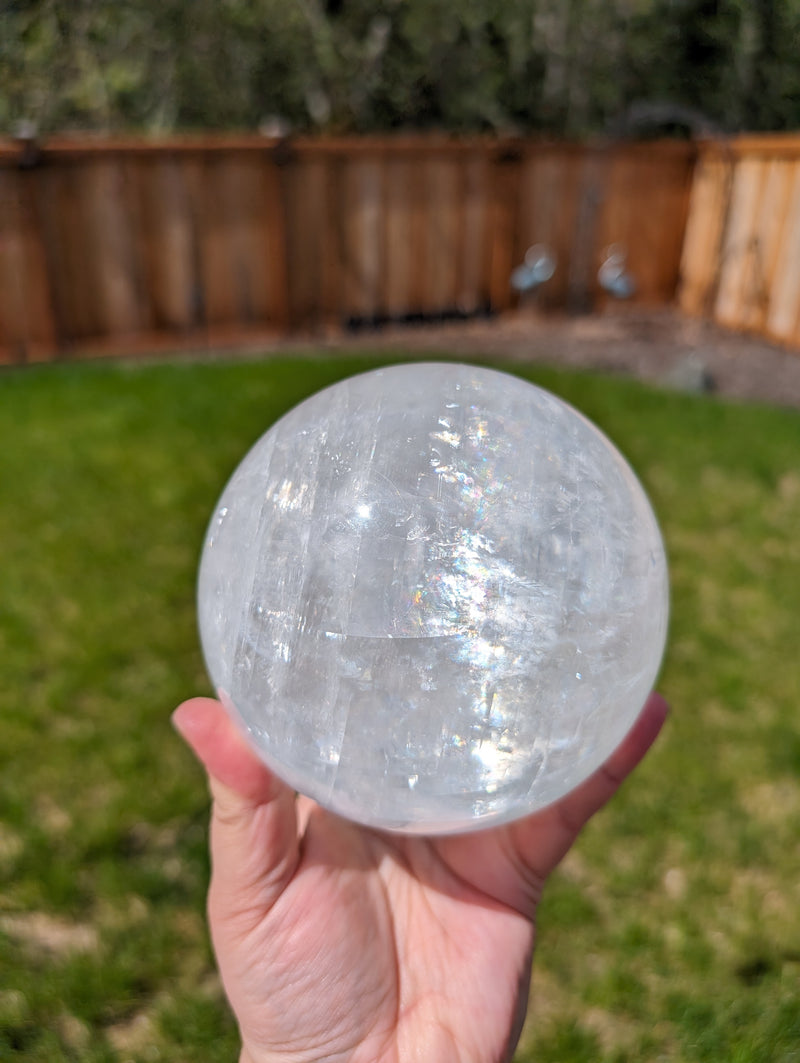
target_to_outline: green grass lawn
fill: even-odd
[[[282,411],[319,387],[376,363],[364,357],[140,366],[90,364],[4,372],[0,377],[0,543],[2,551],[0,726],[0,1059],[228,1063],[236,1058],[237,1038],[215,975],[204,926],[207,798],[201,773],[170,729],[169,712],[181,698],[207,688],[195,627],[194,578],[204,528],[223,483],[248,447]],[[536,1062],[800,1061],[800,413],[656,391],[627,380],[536,370],[525,374],[565,397],[599,423],[627,455],[647,486],[663,527],[671,563],[673,602],[670,644],[661,685],[675,708],[665,734],[639,775],[585,834],[552,883],[543,902],[531,1015],[517,1059]]]

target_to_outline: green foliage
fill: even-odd
[[[0,12],[0,130],[27,119],[43,132],[73,128],[98,130],[247,129],[266,128],[362,132],[408,128],[442,128],[454,131],[544,131],[571,136],[602,131],[637,101],[689,106],[722,128],[792,128],[800,122],[800,68],[795,60],[800,27],[799,0],[546,0],[315,0],[158,0],[69,0],[7,0]]]
[[[378,361],[365,357],[136,366],[88,364],[4,372],[0,378],[0,545],[4,562],[0,625],[0,1001],[0,1056],[45,1062],[169,1059],[216,1063],[237,1058],[236,1033],[215,975],[205,930],[207,793],[200,771],[169,728],[169,711],[184,696],[207,689],[195,628],[194,577],[203,530],[219,490],[247,447],[285,409],[316,389]],[[670,558],[673,601],[669,650],[661,685],[674,707],[666,732],[635,778],[591,825],[549,886],[542,906],[531,1018],[517,1059],[604,1063],[794,1060],[800,1033],[800,952],[797,869],[800,805],[796,617],[800,588],[800,414],[660,392],[626,380],[517,367],[596,419],[628,456],[649,490],[663,527]]]

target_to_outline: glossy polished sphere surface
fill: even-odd
[[[518,818],[561,797],[601,764],[630,729],[657,675],[665,643],[668,608],[668,576],[661,536],[645,493],[625,460],[595,425],[558,398],[508,373],[466,365],[416,363],[371,371],[322,390],[285,415],[250,450],[223,491],[206,536],[199,576],[199,624],[208,671],[223,700],[265,762],[292,786],[343,816],[380,828],[419,833],[461,832]]]

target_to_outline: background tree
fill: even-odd
[[[67,129],[157,131],[200,128],[353,131],[440,128],[456,131],[542,131],[556,135],[580,136],[608,129],[617,117],[639,101],[694,107],[723,129],[782,129],[800,126],[800,0],[491,0],[316,0],[127,0],[0,0],[0,129],[8,133],[25,120],[44,132]]]

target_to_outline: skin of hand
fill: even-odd
[[[653,693],[627,736],[602,768],[560,801],[516,823],[463,835],[424,837],[385,833],[347,822],[294,792],[269,771],[247,745],[219,702],[202,697],[185,702],[174,712],[173,723],[208,772],[212,799],[210,840],[212,868],[208,905],[211,934],[225,991],[239,1024],[242,1043],[240,1063],[431,1063],[498,1063],[512,1058],[527,1008],[537,906],[547,877],[565,855],[589,818],[611,798],[656,738],[668,712],[664,699]]]

